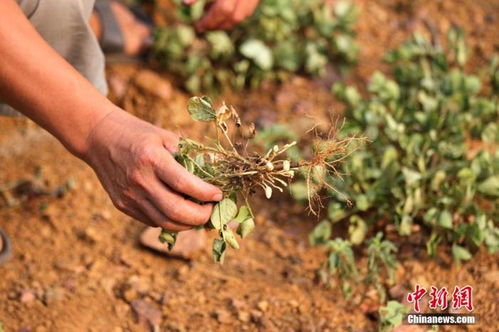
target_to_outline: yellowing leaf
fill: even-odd
[[[231,221],[236,215],[237,211],[237,206],[234,201],[229,198],[225,198],[214,206],[211,217],[211,223],[216,230],[222,230],[224,225]]]
[[[244,238],[252,232],[255,227],[254,219],[250,218],[242,222],[238,227],[237,232],[241,237],[242,238]]]
[[[229,244],[233,249],[239,249],[239,245],[233,233],[230,229],[228,229],[222,231],[222,236],[225,242]]]

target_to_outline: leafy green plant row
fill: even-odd
[[[177,75],[189,92],[215,92],[227,87],[234,88],[257,87],[264,81],[281,81],[295,73],[302,73],[316,76],[324,73],[328,64],[333,62],[336,67],[343,67],[356,61],[358,48],[354,41],[355,34],[353,29],[357,16],[357,8],[347,0],[338,1],[335,5],[325,5],[323,0],[262,0],[255,14],[239,26],[230,31],[213,31],[201,35],[196,33],[191,24],[202,15],[206,1],[202,0],[190,7],[183,6],[178,1],[177,24],[158,29],[155,36],[154,50],[160,63],[169,71]]]
[[[430,233],[426,248],[431,256],[436,255],[439,243],[452,243],[452,253],[456,262],[469,259],[472,251],[483,244],[493,253],[499,251],[499,212],[497,208],[499,195],[499,109],[498,58],[493,58],[489,69],[476,70],[473,76],[464,72],[468,51],[465,46],[463,30],[453,29],[448,32],[448,51],[418,35],[387,55],[386,60],[391,66],[393,80],[378,72],[373,75],[368,87],[369,95],[364,99],[355,87],[338,84],[333,87],[334,93],[346,104],[347,124],[343,134],[365,133],[372,143],[352,155],[344,165],[344,172],[350,175],[342,181],[333,180],[337,188],[355,201],[354,210],[345,209],[342,196],[332,193],[338,201],[329,204],[329,216],[332,223],[348,219],[351,242],[356,245],[362,243],[369,230],[381,220],[391,220],[401,236],[411,236],[413,223],[421,223]],[[479,142],[485,147],[473,156],[469,153],[471,142]]]

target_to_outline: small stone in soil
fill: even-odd
[[[159,326],[161,319],[161,312],[157,309],[151,304],[141,299],[133,300],[131,304],[132,309],[136,316],[136,318],[139,324],[145,326],[149,325],[150,327]]]
[[[222,324],[224,323],[228,323],[232,320],[231,317],[231,313],[228,311],[224,309],[217,309],[214,313],[214,317],[216,318],[218,322]]]
[[[267,301],[260,301],[259,303],[258,301],[257,307],[263,312],[267,311],[268,307],[269,307],[269,305]]]
[[[249,313],[245,311],[239,311],[238,314],[238,319],[242,322],[249,322],[250,318],[251,318]]]
[[[252,321],[254,321],[256,323],[261,323],[261,321],[263,314],[261,311],[257,310],[252,310],[250,313]]]
[[[21,290],[20,301],[22,303],[28,303],[33,301],[36,297],[34,291],[30,289],[26,289],[22,291]]]
[[[19,332],[32,332],[32,328],[29,326],[25,326],[21,327],[18,331]]]
[[[46,290],[43,299],[43,303],[46,305],[50,305],[50,304],[63,299],[64,295],[64,291],[65,290],[60,287],[54,287]]]
[[[296,308],[300,305],[299,304],[296,300],[290,300],[289,303],[291,307]]]

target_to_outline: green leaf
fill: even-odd
[[[356,205],[357,209],[361,211],[366,211],[370,206],[367,196],[362,194],[355,197]]]
[[[391,331],[395,328],[401,325],[405,316],[409,312],[409,308],[398,302],[393,300],[388,302],[386,306],[379,309],[380,319],[380,331],[386,332]]]
[[[251,218],[247,219],[246,219],[242,222],[240,224],[237,229],[237,233],[242,237],[240,238],[244,238],[247,236],[252,232],[255,227],[255,224],[253,219]]]
[[[264,43],[260,40],[254,39],[249,39],[243,43],[240,47],[241,54],[250,59],[258,66],[263,70],[270,70],[273,65],[273,58],[272,53],[269,47]]]
[[[328,206],[328,216],[333,223],[338,221],[346,217],[348,215],[347,214],[341,204],[333,202],[330,202]]]
[[[299,200],[307,200],[308,198],[308,191],[306,183],[303,181],[299,181],[292,183],[289,185],[289,189],[294,199]]]
[[[211,52],[214,57],[224,56],[225,57],[230,56],[234,53],[234,48],[233,43],[228,35],[226,31],[213,31],[206,34],[206,38],[210,44],[211,48]]]
[[[482,133],[481,135],[481,139],[486,143],[491,144],[498,143],[499,141],[499,125],[496,123],[489,123],[485,128]]]
[[[210,98],[206,97],[193,97],[189,99],[188,106],[188,111],[193,119],[197,121],[202,121],[207,122],[216,120],[216,115],[211,102]]]
[[[228,229],[222,231],[222,236],[225,242],[229,244],[233,249],[239,249],[239,245],[236,239],[232,230]]]
[[[451,229],[452,227],[452,216],[450,212],[446,210],[445,210],[441,212],[438,219],[438,225],[444,228]]]
[[[211,219],[211,223],[216,230],[222,230],[224,225],[231,221],[236,216],[237,210],[237,206],[235,202],[229,198],[225,198],[215,205],[212,212]]]
[[[318,224],[312,231],[309,235],[309,240],[310,244],[316,246],[314,245],[324,244],[328,241],[331,236],[332,232],[332,228],[331,224],[328,220],[324,220]]]
[[[212,251],[213,255],[213,257],[216,262],[223,263],[227,246],[225,241],[221,239],[215,239],[213,243]]]
[[[366,236],[367,232],[367,225],[365,221],[363,219],[356,215],[355,215],[349,218],[350,224],[348,229],[350,236],[350,240],[353,245],[357,245],[361,244],[364,240]]]
[[[398,153],[395,147],[389,145],[383,153],[381,168],[384,169],[388,166],[394,162],[396,162],[398,157]]]
[[[417,184],[422,177],[420,173],[416,171],[412,170],[408,168],[403,168],[402,170],[404,178],[408,186],[412,186],[416,184]]]
[[[456,244],[455,243],[452,247],[452,253],[453,257],[457,264],[460,264],[461,261],[471,259],[472,256],[470,252],[465,248]]]
[[[499,175],[495,175],[488,178],[477,186],[479,187],[477,188],[479,192],[488,196],[499,197]]]
[[[435,257],[437,252],[437,248],[442,239],[441,238],[439,234],[435,232],[434,231],[431,235],[429,240],[427,241],[426,246],[428,255],[432,257]]]
[[[399,225],[398,225],[397,229],[400,235],[405,236],[407,236],[411,234],[412,230],[411,231],[411,226],[413,222],[413,218],[409,215],[405,214],[406,215],[402,215],[402,218]]]

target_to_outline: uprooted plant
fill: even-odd
[[[339,165],[356,147],[363,139],[355,136],[338,139],[334,128],[326,138],[316,138],[311,143],[311,158],[306,160],[291,161],[287,156],[286,152],[297,145],[296,141],[281,145],[274,145],[268,151],[261,153],[252,150],[250,143],[255,134],[254,124],[243,125],[234,107],[229,107],[224,103],[216,110],[208,97],[194,97],[189,100],[188,110],[193,120],[213,123],[216,130],[215,138],[211,138],[211,144],[205,144],[186,138],[180,139],[179,150],[175,159],[192,173],[206,181],[219,187],[224,192],[224,199],[214,206],[209,225],[219,232],[220,237],[213,241],[213,254],[215,261],[222,263],[227,246],[238,249],[239,245],[228,223],[235,220],[238,224],[236,233],[243,239],[255,228],[254,216],[248,200],[249,196],[259,189],[263,190],[267,199],[271,198],[274,191],[283,192],[283,188],[287,187],[297,172],[302,173],[306,180],[310,212],[317,213],[320,188],[335,190],[328,179],[341,177],[337,170]],[[163,229],[159,240],[168,243],[170,250],[175,243],[176,234]],[[238,209],[238,202],[244,202]]]

